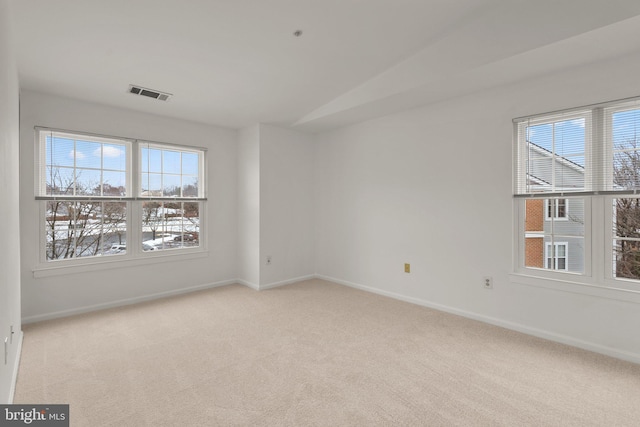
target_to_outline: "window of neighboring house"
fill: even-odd
[[[558,219],[567,219],[567,205],[568,207],[567,199],[545,199],[545,220]]]
[[[518,216],[517,270],[546,277],[554,272],[581,273],[584,282],[597,286],[609,286],[621,289],[640,290],[640,200],[637,195],[640,191],[640,99],[613,102],[557,113],[551,113],[514,120],[515,138],[515,203]]]
[[[558,242],[554,243],[548,242],[545,245],[545,252],[546,268],[552,270],[558,270],[567,271],[568,267],[567,263],[568,257],[567,251],[568,251],[568,242]]]
[[[200,245],[200,222],[204,193],[203,185],[204,167],[204,151],[140,141],[37,128],[38,181],[36,198],[42,201],[43,225],[42,234],[42,261],[55,261],[96,257],[134,257],[148,251],[197,247]]]

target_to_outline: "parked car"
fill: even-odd
[[[108,255],[124,253],[126,252],[126,245],[124,244],[113,244],[110,248],[105,250],[104,254]]]
[[[157,247],[152,245],[145,242],[143,242],[142,245],[143,251],[149,251],[158,250],[158,248]]]
[[[192,241],[197,240],[197,238],[194,234],[190,233],[184,233],[184,234],[176,236],[174,239],[174,241]]]

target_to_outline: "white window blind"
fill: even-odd
[[[163,198],[196,200],[204,198],[203,178],[203,151],[201,150],[161,145],[145,142],[139,142],[140,154],[139,196],[146,198]]]
[[[595,105],[557,113],[551,113],[515,119],[516,140],[514,168],[515,172],[514,195],[518,197],[560,197],[564,195],[625,194],[637,194],[640,189],[640,98]]]
[[[516,168],[517,172],[516,195],[527,195],[532,196],[538,194],[548,196],[552,194],[561,195],[567,193],[583,193],[591,190],[591,183],[588,177],[589,148],[592,138],[591,132],[592,116],[589,111],[576,111],[566,113],[527,118],[517,122],[517,145],[516,149],[517,157]]]
[[[636,193],[640,188],[640,99],[630,102],[618,104],[604,109],[605,123],[604,135],[608,150],[605,157],[606,161],[606,170],[610,175],[609,186],[606,190],[617,192]]]
[[[43,129],[38,129],[39,140],[38,149],[38,179],[36,191],[36,198],[49,200],[63,198],[86,199],[122,199],[131,197],[131,178],[130,173],[131,141],[120,139]]]

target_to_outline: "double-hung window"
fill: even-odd
[[[556,199],[545,199],[545,220],[560,219],[567,219],[567,209],[568,203],[567,199],[560,198]]]
[[[527,196],[523,204],[524,212],[522,232],[524,249],[522,258],[524,267],[566,271],[576,273],[584,273],[586,268],[585,245],[585,203],[589,202],[583,197],[590,185],[586,170],[590,160],[591,134],[590,129],[592,118],[590,111],[576,111],[571,113],[530,118],[517,122],[516,179],[516,196]],[[558,257],[559,251],[570,252],[571,259],[565,255]]]
[[[205,198],[204,187],[204,149],[64,131],[37,128],[37,172],[36,197],[41,203],[40,262],[64,261],[72,264],[88,258],[97,259],[141,258],[166,250],[202,248],[201,222]]]
[[[567,254],[568,242],[547,242],[545,246],[545,255],[546,263],[545,267],[548,269],[553,270],[567,271]]]
[[[544,277],[561,273],[572,273],[593,284],[640,289],[640,167],[640,100],[633,99],[514,119],[514,192],[517,216],[516,271]]]

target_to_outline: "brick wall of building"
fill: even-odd
[[[525,231],[543,231],[544,211],[544,199],[532,199],[530,200],[526,200],[526,212]]]
[[[530,267],[544,268],[544,240],[541,236],[540,238],[525,238],[525,266]]]

